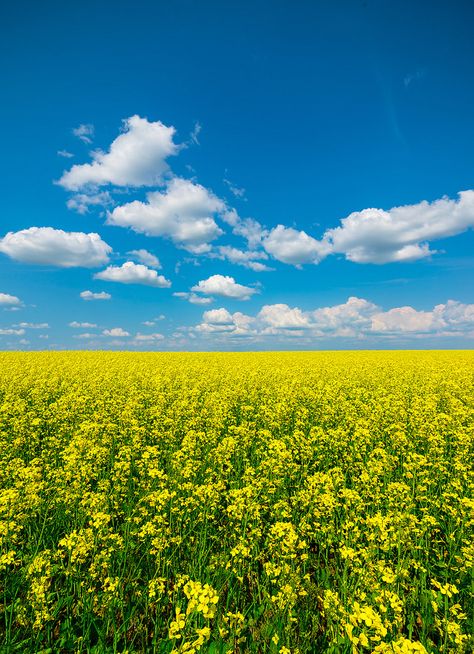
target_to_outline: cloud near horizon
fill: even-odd
[[[365,340],[396,336],[417,336],[426,335],[436,337],[459,335],[474,338],[474,304],[466,304],[453,300],[437,305],[431,311],[418,311],[411,306],[397,307],[385,311],[375,304],[363,298],[349,297],[345,303],[306,311],[283,303],[263,306],[257,314],[253,316],[237,312],[233,314],[223,307],[204,312],[200,323],[190,329],[201,334],[213,334],[253,338],[257,342],[261,337],[270,336],[304,338],[308,342],[326,337],[335,338]]]

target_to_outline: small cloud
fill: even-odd
[[[318,263],[326,256],[330,253],[330,245],[324,241],[318,241],[303,231],[299,231],[292,228],[288,228],[280,224],[270,231],[263,241],[263,246],[267,253],[271,254],[274,258],[281,262],[298,266],[305,263]]]
[[[73,158],[74,156],[75,155],[71,153],[66,150],[58,150],[57,153],[58,156],[65,158]]]
[[[103,330],[102,334],[105,336],[114,337],[126,337],[130,336],[129,332],[120,327],[114,327],[116,328],[107,329]]]
[[[176,292],[172,295],[181,299],[186,300],[192,304],[198,304],[202,305],[212,303],[214,298],[208,297],[204,297],[200,296],[195,293],[185,292]]]
[[[96,193],[77,193],[67,200],[66,204],[67,208],[73,210],[82,215],[88,213],[91,206],[100,206],[105,207],[113,204],[113,200],[108,191]]]
[[[421,79],[425,76],[425,70],[423,69],[419,69],[414,72],[415,73],[410,73],[405,76],[403,81],[404,83],[405,88],[407,88],[412,83]]]
[[[246,191],[244,188],[240,188],[238,187],[232,182],[226,178],[224,178],[223,181],[226,184],[230,191],[234,196],[235,197],[239,199],[245,199],[245,195]]]
[[[234,277],[217,274],[209,277],[208,279],[199,281],[197,285],[193,286],[191,289],[192,292],[201,293],[207,295],[216,295],[241,300],[249,300],[253,294],[257,293],[256,289],[236,283]]]
[[[108,293],[104,292],[91,292],[90,290],[86,290],[80,293],[80,297],[84,300],[88,301],[95,300],[107,300],[111,299],[112,296]]]
[[[22,329],[7,328],[5,329],[0,329],[0,335],[24,335],[25,333],[25,329],[21,328]]]
[[[197,145],[199,145],[198,135],[199,135],[202,129],[202,126],[197,120],[194,125],[193,129],[190,134],[190,138],[191,142]]]
[[[74,328],[95,328],[98,326],[94,323],[73,321],[69,323],[69,327]]]
[[[138,249],[127,252],[128,255],[137,260],[142,264],[158,269],[160,269],[161,265],[159,259],[153,254],[145,249]]]
[[[17,327],[29,329],[49,329],[50,327],[48,323],[36,323],[22,322],[15,325],[13,327]]]
[[[21,300],[17,297],[9,294],[4,293],[0,293],[0,305],[5,306],[17,306],[22,304]]]
[[[92,138],[94,134],[94,126],[91,124],[81,124],[77,127],[72,130],[73,134],[83,142],[87,144],[92,144]]]
[[[144,265],[134,263],[129,261],[119,266],[108,266],[105,270],[95,274],[93,278],[108,281],[126,284],[139,284],[161,288],[167,288],[171,286],[171,282],[162,275],[158,275],[156,271]]]
[[[227,260],[235,264],[243,266],[257,272],[273,271],[274,269],[256,260],[263,259],[268,259],[268,255],[263,251],[245,251],[229,246],[218,246],[215,253],[211,256],[218,258]]]

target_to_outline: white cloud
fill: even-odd
[[[203,334],[219,334],[227,336],[250,336],[252,333],[251,326],[255,319],[247,315],[240,312],[236,312],[232,314],[224,308],[220,308],[203,312],[203,318],[202,322],[190,330]]]
[[[446,325],[455,329],[468,327],[471,328],[474,326],[474,304],[465,304],[452,300],[448,300],[447,304],[439,304],[434,308],[433,312],[437,318],[441,318]]]
[[[0,329],[0,335],[24,335],[25,333],[25,329],[19,329],[7,328],[5,329]]]
[[[181,299],[186,300],[192,304],[198,304],[202,305],[212,303],[214,299],[207,297],[203,297],[198,295],[194,293],[186,292],[176,292],[172,295]]]
[[[270,336],[303,338],[307,344],[324,338],[379,339],[411,336],[420,338],[426,336],[439,338],[449,336],[474,338],[474,304],[463,304],[453,300],[437,305],[430,311],[421,311],[408,306],[393,308],[385,311],[373,303],[363,298],[351,297],[344,303],[305,311],[297,307],[292,308],[285,304],[265,305],[254,317],[239,313],[231,314],[225,307],[203,312],[202,322],[190,330],[202,335],[247,336],[261,340]]]
[[[263,239],[263,248],[276,259],[282,262],[298,266],[307,263],[318,263],[330,253],[330,245],[325,241],[318,241],[304,232],[293,229],[278,225]]]
[[[107,329],[103,330],[102,334],[105,336],[112,337],[126,337],[130,336],[129,332],[120,327],[114,327],[116,328]]]
[[[142,264],[136,264],[130,261],[126,261],[122,266],[108,266],[105,270],[95,274],[93,278],[105,281],[117,282],[125,284],[139,284],[162,288],[167,288],[171,286],[171,282],[154,270]]]
[[[384,312],[378,313],[372,316],[371,330],[375,332],[430,332],[441,326],[440,322],[432,312],[428,311],[418,311],[408,305],[403,307],[394,308]]]
[[[253,294],[257,293],[256,289],[236,283],[234,277],[217,274],[209,277],[208,279],[199,281],[198,284],[192,287],[191,291],[208,295],[216,295],[241,300],[249,300]]]
[[[92,143],[92,138],[94,134],[94,126],[91,124],[80,124],[78,127],[73,129],[72,131],[75,136],[85,143],[88,144]]]
[[[247,218],[241,219],[235,211],[231,210],[225,215],[226,222],[233,226],[233,233],[246,239],[248,246],[251,250],[256,248],[262,245],[262,240],[268,235],[268,231],[257,221],[251,218]]]
[[[391,262],[412,261],[426,257],[433,253],[429,248],[428,242],[459,234],[474,226],[474,190],[468,190],[458,194],[458,201],[445,197],[430,203],[425,201],[412,205],[399,206],[386,211],[379,209],[367,209],[352,213],[341,221],[341,226],[326,231],[325,238],[330,242],[335,253],[343,253],[348,260],[359,263],[370,263],[381,264]]]
[[[285,304],[275,304],[263,306],[257,316],[260,321],[274,329],[304,329],[308,328],[310,324],[308,315],[304,314],[300,308],[291,308]]]
[[[15,325],[13,326],[16,327],[30,329],[49,329],[50,325],[47,323],[36,323],[22,322]]]
[[[372,318],[372,331],[384,333],[432,333],[441,332],[445,335],[455,332],[468,332],[474,328],[474,304],[465,304],[449,299],[446,304],[436,305],[432,311],[418,311],[409,306],[394,308],[388,311],[375,314]]]
[[[96,267],[107,263],[112,249],[97,233],[69,232],[49,227],[31,227],[20,231],[7,233],[0,241],[0,251],[12,258],[23,263],[50,265],[66,268],[73,267]]]
[[[80,297],[84,300],[88,301],[97,300],[108,300],[112,297],[109,293],[105,292],[91,292],[90,290],[86,290],[80,293]]]
[[[153,342],[161,340],[165,339],[164,338],[163,334],[157,333],[147,334],[137,333],[134,338],[135,341],[144,342]]]
[[[58,183],[65,188],[75,191],[89,185],[100,186],[110,184],[117,186],[129,186],[136,187],[156,185],[162,183],[163,175],[169,170],[165,158],[177,154],[179,147],[172,141],[175,131],[174,127],[169,127],[160,122],[150,122],[145,118],[135,115],[123,121],[123,131],[112,143],[108,152],[96,151],[92,153],[93,162],[74,166],[63,174]]]
[[[74,156],[75,155],[65,150],[58,150],[57,153],[57,155],[62,157],[65,158],[73,158]]]
[[[370,328],[372,315],[378,311],[378,307],[374,304],[364,299],[355,297],[349,297],[345,303],[328,307],[319,308],[310,313],[312,321],[313,327],[322,333],[331,333],[334,335],[352,335],[361,330]]]
[[[210,248],[209,243],[215,239],[223,233],[215,221],[213,216],[220,215],[226,211],[226,204],[202,186],[181,178],[174,178],[168,184],[164,192],[152,192],[147,194],[147,202],[135,201],[115,208],[108,216],[108,224],[124,227],[129,227],[135,231],[150,236],[159,236],[169,238],[178,246],[195,253],[207,252]]]
[[[107,206],[114,202],[108,191],[107,190],[102,192],[94,193],[78,193],[69,198],[66,204],[69,209],[73,210],[82,215],[88,213],[91,206]]]
[[[84,329],[91,328],[96,328],[98,324],[86,322],[84,322],[73,321],[69,323],[69,327],[74,328],[86,328]]]
[[[153,254],[145,249],[139,249],[135,250],[132,250],[127,253],[128,255],[137,260],[142,264],[158,269],[162,267],[161,266],[159,259]]]
[[[21,300],[16,296],[4,293],[0,293],[0,305],[13,306],[17,306],[22,304]]]
[[[190,138],[191,142],[199,146],[199,142],[198,137],[200,133],[202,130],[202,125],[198,122],[200,121],[196,121],[193,128],[192,132],[190,134]]]
[[[245,199],[245,194],[246,192],[244,188],[240,188],[238,187],[231,181],[224,177],[223,182],[226,184],[230,191],[234,196],[235,197],[239,199]]]
[[[218,246],[217,251],[214,255],[218,258],[227,260],[235,264],[243,266],[256,272],[271,271],[274,270],[266,265],[261,263],[258,259],[268,259],[268,255],[262,251],[244,251],[231,246]]]
[[[228,310],[224,308],[217,308],[219,309],[208,310],[203,313],[203,321],[207,323],[220,324],[231,324],[233,321],[232,316]]]

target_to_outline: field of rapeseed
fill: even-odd
[[[337,353],[196,354],[60,353],[1,353],[0,360],[0,652],[65,652],[256,653],[269,654],[468,653],[473,651],[472,526],[472,439],[474,431],[474,354],[466,352],[349,352]]]

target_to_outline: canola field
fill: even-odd
[[[274,654],[467,653],[473,652],[473,514],[474,354],[470,352],[354,352],[209,354],[60,352],[52,353],[0,353],[0,653],[120,652]]]

